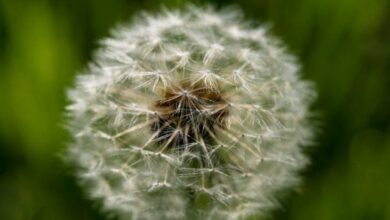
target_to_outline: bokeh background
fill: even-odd
[[[274,219],[315,220],[375,220],[390,219],[390,36],[390,0],[237,0],[215,1],[197,1],[197,3],[211,3],[218,7],[233,4],[242,8],[247,18],[257,23],[269,22],[273,24],[272,32],[286,42],[289,50],[297,55],[303,65],[303,77],[315,81],[320,95],[313,108],[317,114],[320,130],[317,140],[317,145],[309,150],[313,164],[303,173],[305,184],[282,203],[283,208],[273,213]],[[170,8],[182,6],[186,1],[174,0],[169,1],[153,0],[0,0],[0,220],[77,220],[106,219],[95,203],[87,200],[72,175],[72,170],[62,162],[60,156],[70,138],[63,128],[64,120],[63,114],[66,103],[65,90],[72,85],[74,75],[84,68],[101,38],[108,36],[110,28],[119,23],[130,20],[132,15],[143,10],[156,11],[163,4]]]

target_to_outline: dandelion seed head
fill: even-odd
[[[73,144],[69,147],[68,158],[77,165],[78,176],[91,197],[101,201],[103,209],[125,219],[243,219],[253,216],[265,215],[269,210],[278,206],[278,192],[296,186],[299,182],[298,172],[309,162],[303,153],[303,147],[310,143],[313,131],[308,119],[310,113],[308,108],[315,96],[311,83],[300,79],[299,66],[292,55],[286,52],[281,43],[269,34],[265,26],[253,27],[242,19],[240,12],[236,10],[221,10],[190,6],[183,10],[165,10],[157,15],[143,14],[131,24],[115,28],[111,37],[101,41],[101,47],[85,72],[77,77],[75,87],[69,90],[68,96],[71,102],[67,108],[69,116],[69,128],[74,138]]]

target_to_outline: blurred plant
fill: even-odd
[[[299,79],[299,68],[293,56],[287,54],[279,41],[268,35],[265,27],[251,28],[250,24],[243,21],[239,11],[230,9],[219,11],[213,9],[190,6],[182,11],[164,11],[157,15],[144,14],[136,19],[133,24],[114,29],[112,37],[102,41],[102,47],[85,73],[78,76],[75,89],[68,91],[72,103],[67,107],[70,118],[69,128],[74,137],[74,144],[69,148],[68,159],[77,164],[79,177],[92,198],[101,200],[103,208],[124,219],[239,219],[263,215],[271,208],[277,206],[277,193],[284,189],[296,186],[299,181],[297,173],[309,162],[302,152],[302,146],[308,145],[312,136],[312,128],[308,122],[308,107],[315,95],[310,83]]]

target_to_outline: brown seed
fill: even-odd
[[[211,145],[215,140],[211,137],[215,136],[215,128],[225,128],[226,120],[229,112],[227,102],[219,91],[208,87],[201,83],[197,83],[193,84],[188,81],[183,81],[178,85],[167,88],[162,91],[161,99],[155,102],[153,108],[157,113],[155,117],[159,119],[153,118],[156,122],[152,124],[151,129],[154,132],[159,132],[156,136],[156,140],[168,149],[173,147],[179,150],[183,150],[188,146],[194,143],[204,142],[206,146]]]

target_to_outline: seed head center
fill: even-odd
[[[216,129],[221,128],[224,130],[228,113],[228,105],[219,90],[213,89],[199,83],[193,84],[186,82],[177,86],[173,86],[164,89],[161,93],[161,98],[154,103],[153,108],[157,113],[154,117],[151,129],[155,136],[156,141],[167,147],[164,148],[175,148],[181,150],[185,149],[193,144],[202,143],[207,146],[215,142],[216,133]]]

